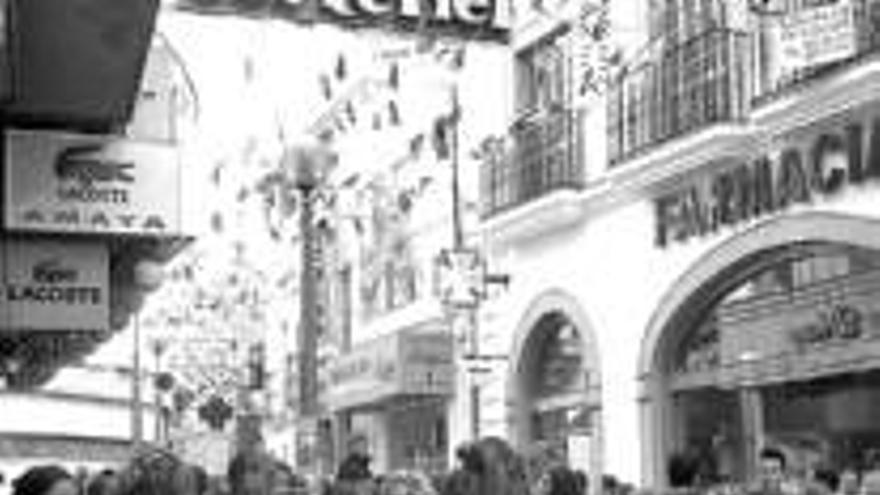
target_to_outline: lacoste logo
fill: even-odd
[[[95,183],[109,183],[113,182],[130,183],[134,182],[134,177],[131,172],[135,165],[131,162],[107,160],[99,155],[105,147],[101,144],[87,144],[68,147],[57,156],[55,164],[55,172],[60,179],[77,181],[85,187],[91,186]]]
[[[35,264],[32,269],[32,277],[35,282],[54,284],[62,282],[76,282],[78,275],[76,269],[65,267],[59,258],[49,258]]]

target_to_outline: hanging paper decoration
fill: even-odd
[[[320,75],[320,82],[322,94],[325,99],[326,100],[330,101],[333,97],[332,87],[330,78],[326,75]]]
[[[338,57],[335,72],[336,79],[339,81],[345,80],[347,76],[347,64],[344,55],[340,54]]]
[[[451,158],[451,152],[448,117],[444,116],[445,117],[438,117],[433,123],[432,142],[436,156],[440,160],[445,160]]]
[[[410,139],[410,155],[414,157],[418,157],[421,153],[423,149],[424,145],[424,141],[425,137],[424,134],[419,134]]]
[[[246,55],[244,59],[243,66],[244,78],[245,82],[249,83],[254,80],[254,60],[250,55]]]
[[[346,115],[349,121],[352,126],[356,125],[357,121],[356,111],[352,102],[348,101],[346,104],[345,109]]]
[[[393,62],[390,67],[388,84],[391,88],[395,90],[399,89],[400,81],[400,70],[398,62]]]
[[[221,233],[224,227],[222,214],[218,212],[214,212],[211,217],[211,225],[213,232],[217,233]]]
[[[401,121],[400,117],[399,110],[395,101],[392,100],[388,102],[389,121],[391,126],[397,126],[401,125]]]

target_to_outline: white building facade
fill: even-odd
[[[865,466],[874,449],[874,428],[867,419],[880,405],[876,389],[876,271],[879,197],[874,174],[880,163],[878,27],[875,1],[789,2],[757,7],[733,0],[684,2],[659,1],[640,6],[639,37],[652,41],[630,58],[603,97],[579,106],[564,92],[573,91],[572,50],[563,33],[555,53],[552,37],[522,36],[518,76],[520,129],[564,121],[563,112],[574,112],[583,124],[559,135],[514,130],[512,158],[484,166],[483,226],[490,267],[511,276],[511,285],[488,300],[481,313],[480,342],[484,354],[510,356],[482,378],[481,430],[505,435],[544,463],[565,458],[576,467],[653,487],[676,481],[672,459],[703,458],[692,470],[712,480],[748,479],[758,447],[773,445],[788,453],[795,468]]]

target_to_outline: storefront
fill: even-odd
[[[510,361],[484,378],[481,430],[516,439],[521,447],[566,430],[559,414],[542,415],[547,399],[521,383],[544,383],[531,389],[553,397],[555,386],[532,361],[545,350],[533,334],[572,336],[565,323],[570,320],[582,342],[581,366],[588,377],[567,382],[591,411],[593,446],[575,449],[601,473],[650,487],[668,484],[672,458],[701,459],[695,469],[708,478],[743,480],[752,475],[758,448],[773,444],[788,453],[794,470],[865,466],[878,448],[872,419],[880,406],[877,384],[877,292],[880,288],[880,197],[877,193],[880,162],[880,107],[869,75],[840,73],[780,103],[758,108],[744,121],[704,129],[610,168],[602,153],[584,155],[584,175],[597,178],[575,193],[560,191],[484,220],[490,266],[512,276],[508,290],[489,299],[480,314],[481,349],[489,355],[511,355]],[[587,124],[587,132],[604,132],[601,123]],[[566,305],[543,302],[552,293]],[[567,348],[568,337],[549,347]]]
[[[447,416],[448,400],[454,389],[453,376],[452,342],[450,334],[441,331],[421,332],[414,330],[404,330],[357,345],[332,366],[326,402],[339,419],[337,428],[338,442],[346,450],[367,451],[373,458],[372,468],[376,472],[387,472],[399,469],[418,469],[430,472],[445,471],[448,452]]]
[[[674,251],[720,233],[724,242],[702,252],[661,299],[648,328],[640,364],[646,399],[641,407],[658,479],[697,475],[709,481],[744,480],[754,476],[758,449],[768,445],[785,451],[794,472],[805,476],[815,469],[870,468],[876,463],[880,440],[875,419],[880,407],[878,340],[880,333],[880,251],[877,244],[876,181],[880,155],[876,105],[848,111],[775,137],[771,145],[748,156],[722,160],[709,172],[693,178],[655,200],[656,242],[660,249]],[[669,471],[674,458],[686,462],[675,475]]]

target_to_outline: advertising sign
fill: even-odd
[[[837,0],[837,2],[826,5],[801,9],[793,12],[781,18],[779,28],[781,64],[788,70],[794,70],[832,62],[850,57],[856,53],[856,30],[853,11],[849,0]]]
[[[499,0],[441,0],[437,1],[415,0],[385,1],[369,0],[177,0],[174,5],[181,10],[214,15],[233,15],[251,17],[275,17],[297,23],[310,23],[319,22],[333,24],[348,28],[374,28],[393,31],[410,32],[424,30],[452,37],[504,42],[508,39],[510,20],[507,3]]]
[[[445,332],[419,333],[399,332],[357,346],[349,353],[341,357],[330,370],[330,384],[327,401],[332,409],[340,409],[367,406],[397,395],[440,395],[453,393],[453,362],[451,333]]]
[[[116,137],[68,134],[34,131],[8,131],[6,144],[5,193],[5,227],[10,230],[47,232],[104,233],[167,236],[181,235],[180,168],[176,149],[170,145],[123,140]]]
[[[109,256],[105,244],[92,242],[11,240],[0,244],[0,321],[2,329],[55,330],[107,330],[109,320]]]

